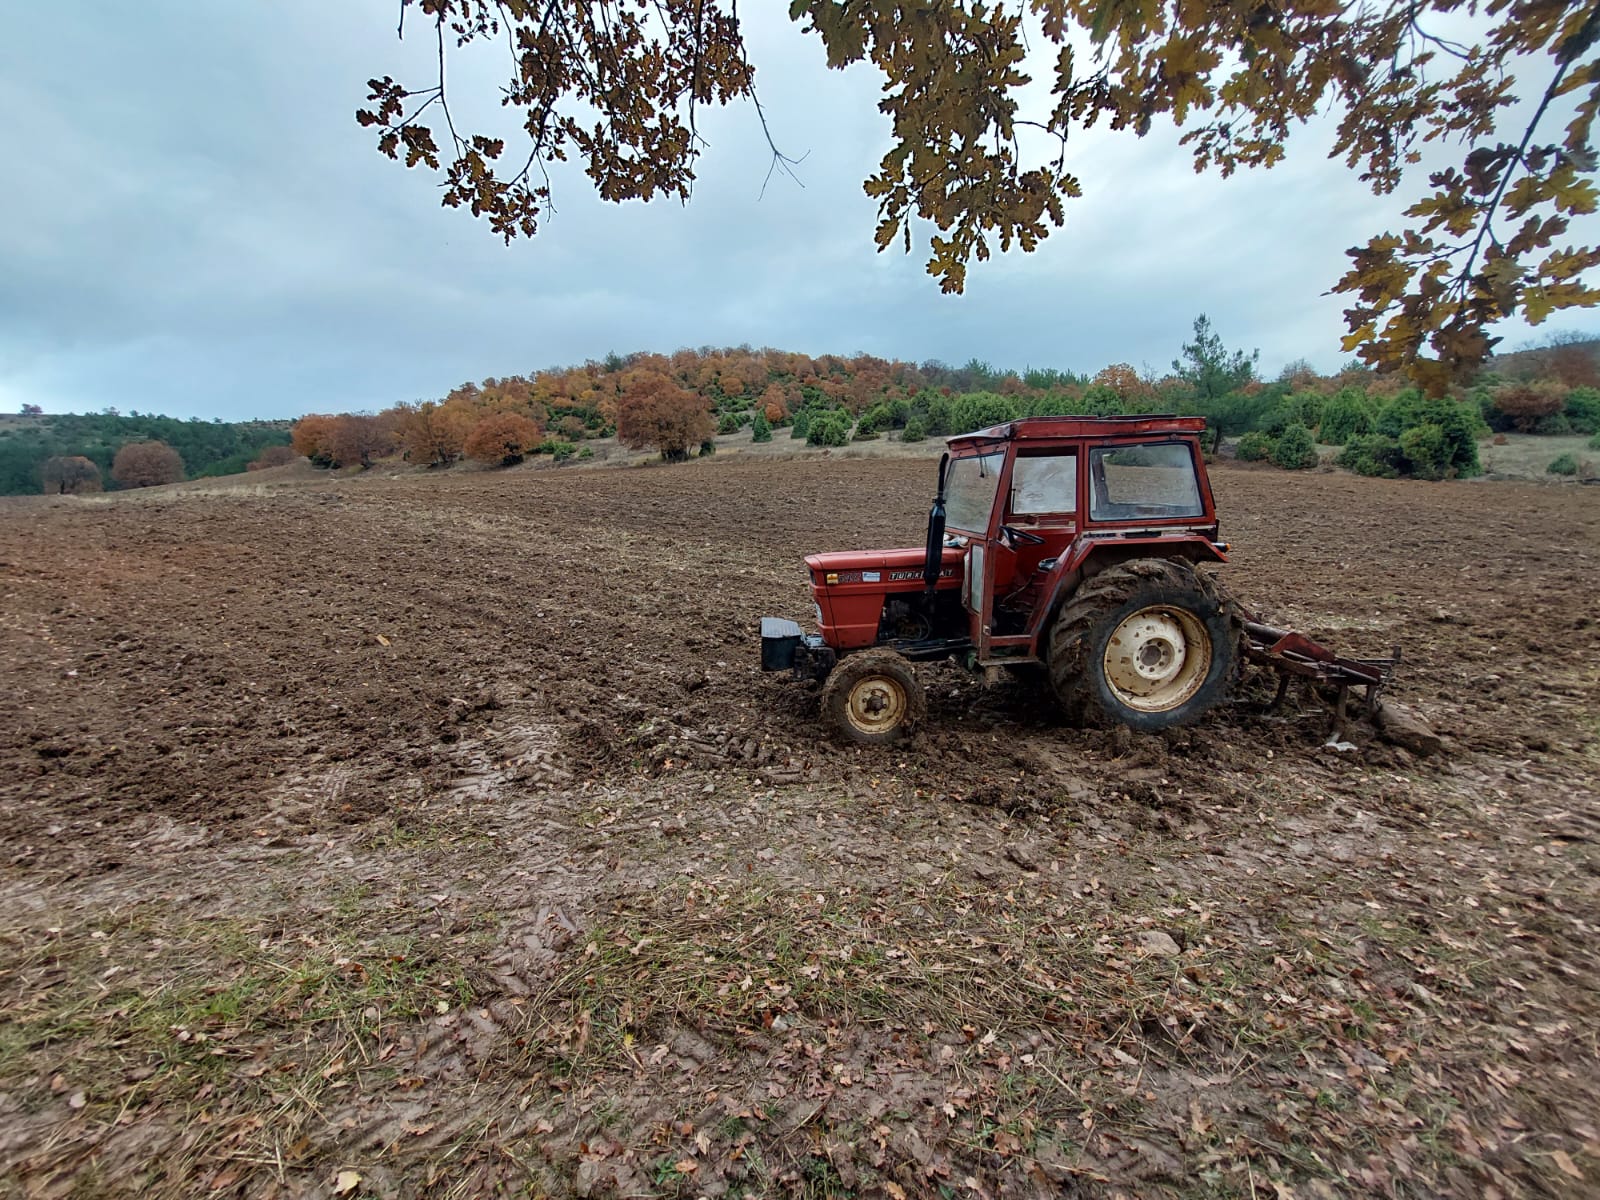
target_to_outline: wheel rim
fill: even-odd
[[[1162,712],[1176,708],[1194,696],[1206,678],[1212,660],[1212,643],[1202,623],[1192,613],[1176,608],[1153,606],[1128,615],[1111,633],[1104,655],[1104,673],[1108,686],[1120,704],[1142,712]]]
[[[874,674],[857,681],[849,690],[845,710],[846,718],[855,729],[866,735],[881,735],[893,731],[904,721],[909,707],[909,700],[904,686],[891,676]]]

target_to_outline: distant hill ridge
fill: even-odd
[[[1557,378],[1573,386],[1600,384],[1600,338],[1559,337],[1547,345],[1527,348],[1491,357],[1485,365],[1485,373],[1516,379]]]
[[[53,457],[85,456],[99,468],[105,487],[115,486],[109,473],[116,453],[126,444],[151,440],[164,442],[180,454],[187,478],[239,473],[267,447],[289,444],[292,420],[257,420],[238,422],[183,420],[151,414],[82,414],[0,415],[0,495],[36,494],[41,491],[43,465]]]

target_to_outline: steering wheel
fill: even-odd
[[[1041,545],[1045,543],[1045,539],[1025,530],[1003,524],[1000,528],[1000,532],[1009,539],[1018,543],[1032,545]]]

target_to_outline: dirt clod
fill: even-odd
[[[1443,741],[1416,713],[1391,700],[1383,700],[1378,704],[1377,719],[1378,728],[1385,739],[1412,752],[1423,755],[1438,754],[1443,748]]]
[[[1143,930],[1138,933],[1137,938],[1138,944],[1147,952],[1164,957],[1178,957],[1182,952],[1178,944],[1167,932],[1160,930]]]

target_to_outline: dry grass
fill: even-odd
[[[115,1174],[117,1191],[135,1187],[182,1193],[200,1179],[217,1189],[265,1170],[279,1180],[309,1156],[326,1108],[352,1089],[386,1085],[401,1074],[391,1062],[398,1040],[420,1021],[470,1002],[474,993],[468,975],[415,936],[377,934],[356,916],[358,901],[352,898],[324,924],[288,931],[228,918],[196,922],[172,906],[152,903],[90,924],[37,928],[6,936],[0,979],[0,1078],[42,1077],[89,1126],[111,1130],[138,1125],[141,1162],[126,1176],[80,1141],[46,1143],[29,1154],[27,1170],[35,1180],[73,1180],[78,1194],[94,1194],[97,1171]]]
[[[1580,464],[1587,460],[1591,465],[1591,470],[1600,469],[1600,452],[1587,448],[1588,437],[1584,435],[1564,436],[1538,436],[1506,433],[1506,444],[1496,446],[1491,439],[1479,443],[1480,462],[1486,475],[1544,482],[1570,482],[1570,477],[1564,478],[1549,474],[1547,468],[1550,462],[1565,454],[1571,454]]]

